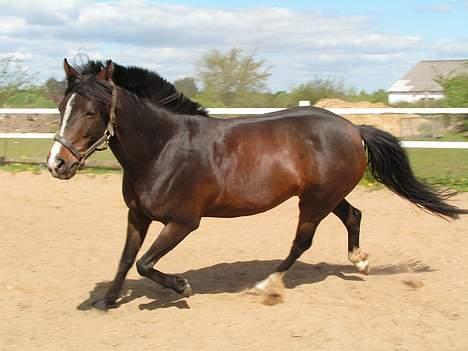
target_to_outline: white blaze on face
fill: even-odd
[[[76,93],[73,93],[67,103],[64,114],[62,123],[60,128],[59,135],[63,137],[65,129],[67,125],[68,120],[71,114]]]
[[[74,93],[73,93],[67,102],[63,118],[59,132],[59,136],[63,137],[65,130],[72,111],[74,99],[76,94]],[[51,149],[50,154],[48,161],[48,164],[49,168],[55,168],[56,160],[63,146],[59,143],[60,142],[55,141]]]

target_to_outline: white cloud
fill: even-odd
[[[454,1],[451,1],[447,2],[442,2],[430,4],[419,6],[416,8],[418,11],[432,13],[447,13],[452,12],[454,11],[456,7]]]
[[[432,45],[432,49],[435,54],[439,56],[443,56],[452,55],[451,59],[452,58],[462,58],[466,59],[468,55],[468,38],[460,39],[456,40],[450,39],[443,39],[438,41]]]
[[[35,0],[19,0],[15,1],[7,0],[0,0],[0,8],[2,8],[2,13],[7,13],[13,16],[21,17],[27,22],[34,25],[37,24],[47,26],[62,24],[73,19],[76,15],[78,11],[77,9],[89,2],[85,0],[67,0],[63,1],[47,0],[43,0],[39,1]]]
[[[214,48],[226,50],[234,46],[240,47],[249,52],[256,52],[258,58],[265,59],[272,67],[271,89],[287,89],[292,84],[310,79],[317,75],[330,75],[343,77],[359,87],[384,88],[391,84],[387,72],[396,62],[407,61],[416,56],[423,43],[421,37],[377,32],[370,19],[362,16],[334,16],[313,12],[297,12],[283,8],[267,7],[238,10],[225,10],[185,6],[141,0],[93,3],[89,0],[55,1],[0,1],[0,51],[21,53],[27,57],[26,62],[45,79],[50,75],[61,76],[61,58],[73,56],[77,51],[84,51],[93,58],[110,58],[122,64],[141,65],[155,70],[170,80],[193,73],[195,61],[207,50]],[[362,76],[363,70],[376,75],[380,69],[382,79],[378,81]]]
[[[22,30],[26,27],[26,22],[23,18],[6,16],[2,16],[1,18],[0,25],[0,35],[11,35]]]

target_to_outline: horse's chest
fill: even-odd
[[[178,177],[174,175],[171,177],[160,177],[156,178],[151,181],[147,178],[132,182],[131,186],[126,187],[131,189],[125,197],[127,205],[144,212],[148,216],[154,220],[158,221],[167,222],[173,220],[182,220],[186,217],[189,217],[193,211],[190,205],[192,202],[187,200],[190,198],[190,187],[186,180],[184,182]],[[184,179],[188,179],[186,176]]]

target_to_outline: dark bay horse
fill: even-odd
[[[150,248],[136,263],[139,274],[186,296],[192,295],[188,280],[153,269],[157,262],[199,226],[202,217],[233,217],[251,215],[271,209],[292,196],[299,196],[299,218],[296,235],[288,256],[268,278],[257,285],[257,290],[265,290],[282,276],[311,244],[317,226],[331,211],[342,221],[348,232],[348,257],[359,271],[367,274],[369,270],[367,254],[358,247],[361,213],[344,199],[361,179],[368,163],[374,177],[399,195],[426,210],[444,217],[453,218],[468,212],[444,202],[453,194],[434,190],[417,180],[411,170],[406,154],[395,137],[381,130],[368,126],[356,126],[339,116],[319,108],[296,108],[270,114],[224,120],[210,117],[201,106],[178,93],[173,86],[158,75],[143,69],[93,61],[79,67],[71,67],[65,59],[64,68],[68,83],[64,98],[60,105],[61,125],[47,160],[48,168],[53,176],[62,179],[72,178],[89,155],[101,146],[108,144],[123,169],[123,196],[128,209],[127,239],[116,276],[105,296],[94,304],[98,309],[114,308],[127,272],[133,264],[152,221],[161,221],[165,226]]]

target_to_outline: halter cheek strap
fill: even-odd
[[[90,155],[96,151],[102,151],[106,149],[111,135],[107,128],[104,135],[89,147],[88,149],[83,152],[80,151],[72,144],[58,134],[54,135],[54,140],[61,144],[69,151],[74,155],[81,167],[84,166],[85,161]],[[100,145],[105,144],[102,146]]]
[[[54,136],[54,140],[58,142],[74,155],[77,160],[81,169],[83,167],[87,158],[96,151],[102,151],[107,149],[108,144],[111,137],[115,136],[114,124],[115,126],[116,115],[115,111],[117,102],[117,89],[115,84],[112,80],[108,80],[112,88],[112,97],[110,110],[109,121],[105,131],[102,137],[95,142],[86,150],[82,152],[75,147],[72,143],[68,141],[64,138],[58,133]]]
[[[114,136],[115,133],[114,128],[115,123],[116,119],[116,113],[115,113],[117,102],[117,88],[114,82],[110,79],[109,82],[112,88],[112,97],[110,111],[110,117],[106,131],[107,132],[108,132],[110,136]]]

